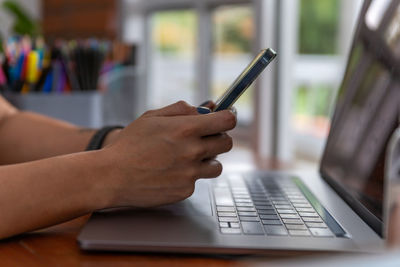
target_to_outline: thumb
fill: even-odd
[[[197,108],[191,105],[190,105],[184,101],[180,101],[173,104],[172,104],[160,109],[154,110],[147,112],[148,115],[155,116],[169,116],[190,115],[198,115]]]

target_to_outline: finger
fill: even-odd
[[[213,178],[217,177],[222,173],[222,169],[223,169],[222,165],[218,160],[212,159],[210,160],[204,161],[200,163],[199,164],[199,173],[198,177],[201,178]]]
[[[212,100],[208,100],[204,102],[199,105],[200,106],[207,106],[211,101]]]
[[[206,101],[203,103],[198,106],[200,106],[210,108],[208,109],[213,110],[215,107],[215,103],[213,101],[209,100],[207,101]]]
[[[203,137],[201,142],[204,147],[205,147],[206,151],[206,152],[203,157],[202,160],[215,158],[217,155],[228,152],[232,149],[233,143],[232,139],[229,135],[225,133],[221,133],[221,134],[211,136]]]
[[[211,110],[215,110],[213,109],[217,106],[216,105],[213,101],[209,101],[211,102],[207,102],[209,103],[205,106],[211,109]]]
[[[237,109],[235,107],[231,107],[230,109],[231,111],[236,117],[237,119]]]
[[[157,116],[170,116],[189,115],[198,115],[197,108],[191,105],[190,105],[184,101],[180,101],[160,109],[154,110],[148,112],[148,115]]]
[[[236,117],[232,112],[228,110],[202,115],[198,115],[194,116],[193,115],[182,117],[187,128],[190,128],[195,133],[199,136],[206,136],[213,135],[231,130],[236,126]]]

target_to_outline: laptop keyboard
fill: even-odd
[[[269,236],[291,236],[314,237],[344,237],[346,233],[333,218],[324,208],[320,208],[323,218],[321,216],[310,203],[298,186],[289,178],[282,177],[263,179],[256,178],[246,179],[240,175],[231,176],[227,179],[218,181],[213,188],[220,230],[222,234],[268,235]]]

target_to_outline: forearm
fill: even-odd
[[[95,131],[92,129],[83,129],[71,124],[34,113],[24,112],[17,112],[2,120],[0,124],[0,165],[18,163],[47,158],[67,154],[84,151]]]
[[[110,195],[104,179],[111,176],[107,175],[111,170],[108,160],[102,159],[101,151],[95,151],[68,155],[37,161],[0,167],[0,239],[65,221],[101,208],[107,207]]]

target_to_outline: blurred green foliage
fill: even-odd
[[[215,9],[213,17],[213,34],[215,49],[220,53],[247,53],[251,52],[253,37],[253,10],[248,6],[225,6]]]
[[[334,91],[332,87],[325,85],[320,84],[311,87],[309,86],[303,85],[298,88],[296,92],[295,103],[295,114],[299,114],[306,115],[313,117],[328,117],[330,109],[329,109],[331,104]]]
[[[339,0],[301,0],[300,9],[300,21],[299,44],[299,54],[335,54],[337,51],[337,39],[339,15],[339,10],[340,4]]]
[[[4,10],[5,10],[11,15],[14,17],[14,23],[12,26],[12,31],[14,34],[34,36],[37,36],[40,32],[39,24],[33,19],[30,16],[19,4],[14,1],[10,0],[6,0],[8,1],[4,1],[2,6]]]
[[[35,37],[40,34],[40,24],[31,17],[21,5],[14,1],[10,0],[7,0],[2,3],[1,8],[7,12],[7,13],[13,17],[14,21],[11,30],[13,34],[22,35],[27,35]],[[2,41],[2,37],[0,35],[0,49],[3,49]]]
[[[153,31],[152,30],[154,44],[159,52],[163,53],[181,53],[194,49],[196,40],[197,24],[197,14],[192,10],[171,10],[169,11],[162,11],[155,13],[152,19]],[[253,16],[251,8],[240,6],[225,6],[216,9],[213,15],[213,34],[214,42],[217,51],[221,53],[228,52],[246,52],[251,51],[253,31]]]
[[[197,29],[197,16],[193,10],[173,10],[169,11],[161,11],[154,14],[152,18],[152,25],[153,29],[152,34],[153,42],[159,52],[163,53],[174,54],[187,52],[191,53],[195,46],[196,39],[195,37],[195,33]]]

